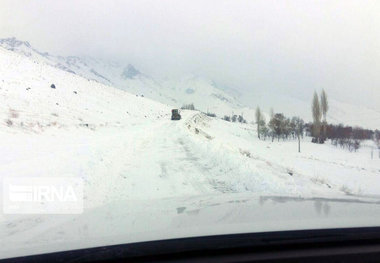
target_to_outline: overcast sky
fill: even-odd
[[[150,1],[76,0],[55,1],[41,0],[0,0],[0,38],[15,36],[22,40],[29,41],[35,48],[55,54],[70,55],[88,55],[130,62],[142,71],[156,77],[174,77],[190,73],[201,75],[240,90],[285,92],[301,98],[311,98],[312,90],[325,88],[331,96],[352,100],[357,100],[361,103],[369,102],[372,107],[377,107],[380,96],[380,1],[348,0],[302,1],[238,1],[176,0],[166,1],[154,0]]]

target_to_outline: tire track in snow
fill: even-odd
[[[218,192],[225,193],[238,192],[234,188],[223,181],[217,180],[211,172],[212,168],[216,168],[215,166],[211,167],[205,165],[199,161],[203,158],[201,157],[197,157],[195,153],[191,151],[189,146],[186,144],[182,138],[179,138],[178,141],[181,146],[182,146],[185,153],[188,159],[188,160],[192,162],[199,172],[198,176],[192,179],[192,183],[194,187],[200,189],[203,193],[210,192],[210,190],[206,191],[204,186],[199,184],[197,177],[201,176],[207,180],[207,184],[209,184],[210,188]],[[190,143],[192,142],[187,142]]]
[[[120,175],[114,174],[106,183],[108,188],[106,195],[108,200],[115,200],[135,198],[139,199],[185,195],[193,195],[230,192],[236,192],[231,186],[222,181],[218,181],[213,173],[217,168],[213,162],[203,159],[205,155],[195,151],[192,146],[192,142],[188,138],[189,135],[183,127],[186,119],[174,122],[170,120],[161,121],[154,124],[141,127],[140,132],[135,132],[133,139],[129,140],[131,150],[127,161],[116,170]],[[113,156],[123,155],[122,148],[119,147],[116,152],[111,146]],[[123,143],[121,138],[119,143]]]

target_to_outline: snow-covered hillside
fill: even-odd
[[[129,124],[131,119],[155,119],[168,112],[168,108],[161,104],[122,91],[56,68],[44,63],[4,49],[0,47],[0,91],[2,102],[0,106],[0,112],[2,120],[1,126],[3,131],[14,131],[19,130],[39,132],[49,127],[65,128],[87,126],[95,129],[104,126],[117,126]]]
[[[110,85],[137,95],[144,96],[174,107],[180,107],[185,104],[194,103],[195,107],[204,112],[208,111],[217,114],[220,118],[224,115],[239,114],[244,113],[247,120],[253,120],[253,110],[243,106],[239,103],[235,97],[230,95],[217,87],[212,81],[193,76],[183,78],[179,80],[161,81],[156,80],[140,71],[130,64],[124,65],[118,62],[104,60],[87,57],[79,57],[73,56],[65,57],[52,55],[45,52],[41,52],[31,46],[30,43],[18,40],[14,38],[0,39],[0,46],[9,50],[28,57],[36,61],[46,63],[57,68],[86,78],[91,80],[95,80],[106,85]]]

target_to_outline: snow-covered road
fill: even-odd
[[[297,174],[289,175],[285,167],[273,164],[264,158],[259,158],[241,151],[239,144],[233,145],[231,140],[241,135],[230,138],[218,134],[209,127],[213,120],[198,112],[184,111],[182,121],[171,121],[169,116],[153,121],[145,121],[130,123],[123,127],[100,128],[95,131],[84,128],[76,129],[65,133],[61,131],[58,137],[55,131],[48,135],[11,135],[12,142],[0,142],[1,149],[6,149],[7,155],[0,162],[0,176],[46,176],[53,177],[72,176],[84,179],[84,204],[86,209],[102,205],[119,200],[134,200],[205,195],[221,193],[250,192],[257,194],[277,194],[297,196],[309,196],[341,193],[339,189],[330,189],[326,186],[313,183],[307,178]],[[205,129],[211,130],[206,134]]]

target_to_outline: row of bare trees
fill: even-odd
[[[324,143],[326,139],[331,139],[332,144],[353,151],[359,149],[361,140],[372,139],[378,142],[380,148],[380,131],[374,131],[357,127],[344,126],[341,124],[337,125],[329,124],[327,122],[327,113],[329,109],[328,97],[326,92],[323,89],[319,95],[314,91],[311,107],[313,122],[311,123],[305,123],[301,118],[297,117],[287,118],[281,113],[274,113],[272,108],[271,110],[269,123],[266,123],[265,118],[259,107],[256,108],[255,117],[255,123],[257,126],[257,135],[259,139],[265,139],[269,136],[273,141],[276,137],[278,141],[281,139],[298,139],[298,149],[300,152],[300,138],[302,138],[305,132],[310,136],[312,136],[312,143]],[[379,139],[375,139],[378,135]]]
[[[257,126],[257,130],[258,138],[264,140],[271,137],[272,143],[276,137],[279,142],[280,139],[284,140],[289,139],[298,139],[298,149],[300,153],[300,140],[303,136],[304,132],[304,121],[299,117],[295,116],[291,118],[287,118],[284,114],[280,113],[274,113],[273,109],[271,109],[270,118],[269,122],[267,124],[264,116],[261,111],[258,106],[255,113],[255,122]]]
[[[246,123],[248,122],[244,119],[243,114],[239,115],[234,114],[231,116],[225,115],[222,119],[226,121],[233,122]]]

